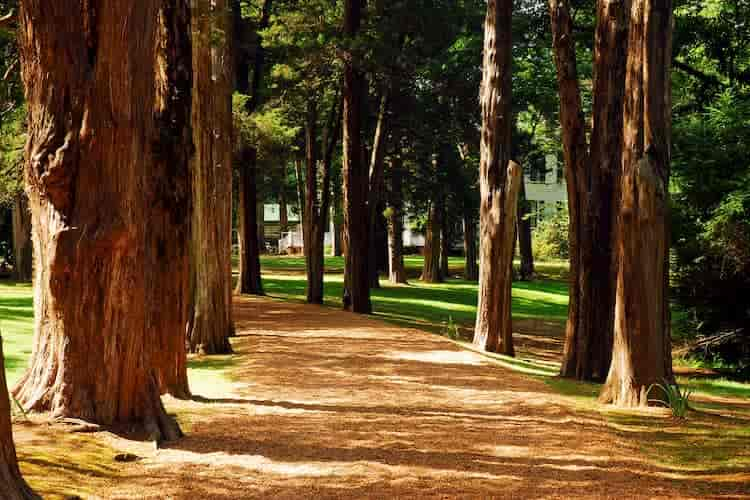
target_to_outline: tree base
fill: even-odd
[[[10,500],[32,500],[41,499],[41,496],[37,495],[20,476],[20,473],[17,468],[11,467],[6,464],[0,464],[0,498]]]

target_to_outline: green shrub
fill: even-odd
[[[542,260],[561,259],[569,259],[569,250],[568,229],[569,219],[567,211],[563,210],[547,216],[537,224],[532,233],[533,240],[532,245],[535,258]]]
[[[674,417],[682,419],[686,418],[688,412],[690,408],[689,404],[692,393],[692,390],[686,390],[682,391],[677,384],[671,384],[665,380],[663,384],[654,384],[650,386],[646,394],[648,398],[654,389],[660,390],[666,398],[666,400],[658,399],[649,399],[649,402],[660,404],[670,409]]]

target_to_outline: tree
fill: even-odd
[[[362,4],[360,0],[344,0],[344,36],[349,47],[343,51],[344,64],[343,87],[343,145],[344,237],[346,250],[345,261],[345,288],[344,307],[353,312],[365,314],[371,313],[369,261],[369,220],[367,206],[369,179],[362,152],[362,108],[366,84],[365,74],[359,64],[358,56],[352,46],[359,31],[362,19]]]
[[[403,220],[404,216],[403,211],[403,160],[398,154],[391,156],[390,169],[390,186],[388,204],[386,215],[388,223],[389,276],[389,280],[394,284],[406,284],[407,280],[403,256]]]
[[[520,182],[519,202],[518,206],[517,229],[520,258],[521,256],[520,273],[519,272],[521,281],[527,281],[531,280],[534,274],[534,260],[532,248],[532,236],[531,232],[530,205],[526,197],[525,186],[525,180],[522,175]]]
[[[232,123],[232,86],[234,75],[231,53],[232,35],[232,12],[226,1],[195,0],[192,19],[193,97],[192,115],[193,137],[196,152],[192,166],[194,207],[192,229],[191,265],[192,310],[188,328],[189,351],[210,354],[231,353],[229,338],[233,332],[232,314],[231,265]]]
[[[77,418],[104,425],[122,425],[157,439],[175,439],[181,434],[177,425],[166,413],[160,399],[159,372],[155,364],[153,331],[150,327],[147,301],[152,298],[148,251],[151,196],[145,191],[151,182],[160,136],[153,110],[158,109],[154,60],[157,23],[138,22],[144,19],[158,19],[158,2],[110,1],[106,15],[96,15],[88,1],[64,0],[52,3],[24,2],[19,15],[19,43],[28,110],[29,127],[25,171],[33,224],[35,262],[39,269],[35,283],[35,337],[29,368],[14,391],[18,400],[27,410],[48,411],[55,417]],[[169,315],[175,304],[161,296],[158,303]],[[188,241],[164,240],[164,244],[186,246]],[[62,59],[58,48],[64,46],[66,57]]]
[[[512,118],[511,113],[511,32],[512,0],[488,0],[485,27],[483,74],[480,95],[482,118],[480,169],[480,269],[477,316],[473,343],[483,350],[510,355],[514,354],[511,325],[512,254],[515,226],[517,198],[520,185],[521,168],[510,159]]]
[[[625,75],[625,57],[628,40],[627,15],[622,3],[599,0],[597,4],[597,22],[595,42],[592,125],[590,148],[587,141],[577,70],[576,49],[568,0],[551,0],[550,7],[554,47],[560,93],[560,117],[568,196],[569,218],[570,278],[569,309],[561,376],[601,382],[605,377],[611,361],[614,301],[613,271],[615,263],[612,246],[616,185],[621,154],[622,110]]]
[[[262,215],[262,205],[258,198],[258,177],[257,168],[258,152],[254,145],[241,142],[239,147],[238,218],[238,236],[240,252],[239,261],[239,274],[236,292],[242,294],[264,295],[261,276],[260,253],[263,243],[258,222]],[[253,50],[242,47],[239,41],[246,41],[250,34],[250,24],[242,18],[240,0],[233,0],[233,10],[235,18],[235,56],[237,64],[236,86],[239,93],[250,96],[245,102],[245,111],[250,115],[257,110],[261,102],[261,86],[265,69],[265,49],[259,32],[269,27],[272,4],[272,0],[263,0],[260,19],[258,23]],[[252,61],[252,79],[250,79],[250,69]]]
[[[420,279],[427,283],[441,283],[443,279],[440,266],[441,242],[442,212],[442,207],[439,196],[436,196],[429,204],[428,214],[425,231],[425,243],[423,251],[424,260],[422,274]]]
[[[15,198],[13,208],[13,241],[14,255],[13,278],[18,281],[31,281],[32,277],[32,261],[33,247],[31,239],[31,215],[28,206],[28,201],[25,193],[19,192]]]
[[[668,275],[668,227],[667,223],[669,172],[671,153],[671,85],[670,73],[672,18],[672,1],[633,0],[631,5],[624,109],[621,196],[615,243],[618,254],[613,359],[607,380],[600,396],[601,401],[627,407],[649,405],[649,388],[654,384],[673,381],[670,332],[670,318],[667,297]]]
[[[20,500],[41,498],[31,490],[22,477],[18,465],[15,446],[12,435],[11,418],[11,408],[5,376],[4,359],[2,345],[2,338],[0,335],[0,496],[5,499],[12,500]]]
[[[146,191],[148,199],[149,213],[148,240],[146,253],[149,283],[147,306],[147,324],[156,339],[154,349],[154,365],[159,368],[159,384],[162,392],[167,392],[176,397],[185,398],[191,395],[188,384],[185,333],[185,328],[190,316],[190,246],[184,243],[191,241],[192,187],[191,165],[193,145],[191,121],[192,97],[192,51],[190,38],[191,20],[189,0],[162,0],[159,11],[157,59],[155,119],[158,136]]]

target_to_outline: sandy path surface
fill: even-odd
[[[119,477],[101,486],[102,498],[387,498],[625,498],[742,496],[744,486],[737,480],[720,483],[698,474],[682,474],[647,463],[633,443],[611,431],[597,413],[576,410],[574,401],[553,393],[542,381],[505,369],[483,356],[460,348],[441,337],[326,308],[262,299],[242,298],[236,303],[237,338],[232,341],[237,354],[230,372],[236,383],[231,394],[208,388],[193,402],[168,401],[168,407],[185,422],[187,437],[158,452],[143,446],[136,450],[143,460],[122,466]]]

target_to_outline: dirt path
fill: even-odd
[[[133,451],[145,458],[121,469],[119,479],[101,482],[100,496],[110,498],[417,498],[570,498],[705,497],[721,493],[742,498],[742,477],[722,482],[696,474],[679,474],[648,463],[633,443],[610,430],[596,413],[577,411],[573,400],[553,394],[543,382],[502,368],[482,355],[463,350],[440,337],[329,309],[264,299],[243,299],[235,306],[238,337],[234,342],[237,363],[229,370],[236,383],[231,394],[205,389],[202,400],[185,403],[169,400],[168,407],[179,415],[189,435],[170,447],[156,451],[136,444]]]

